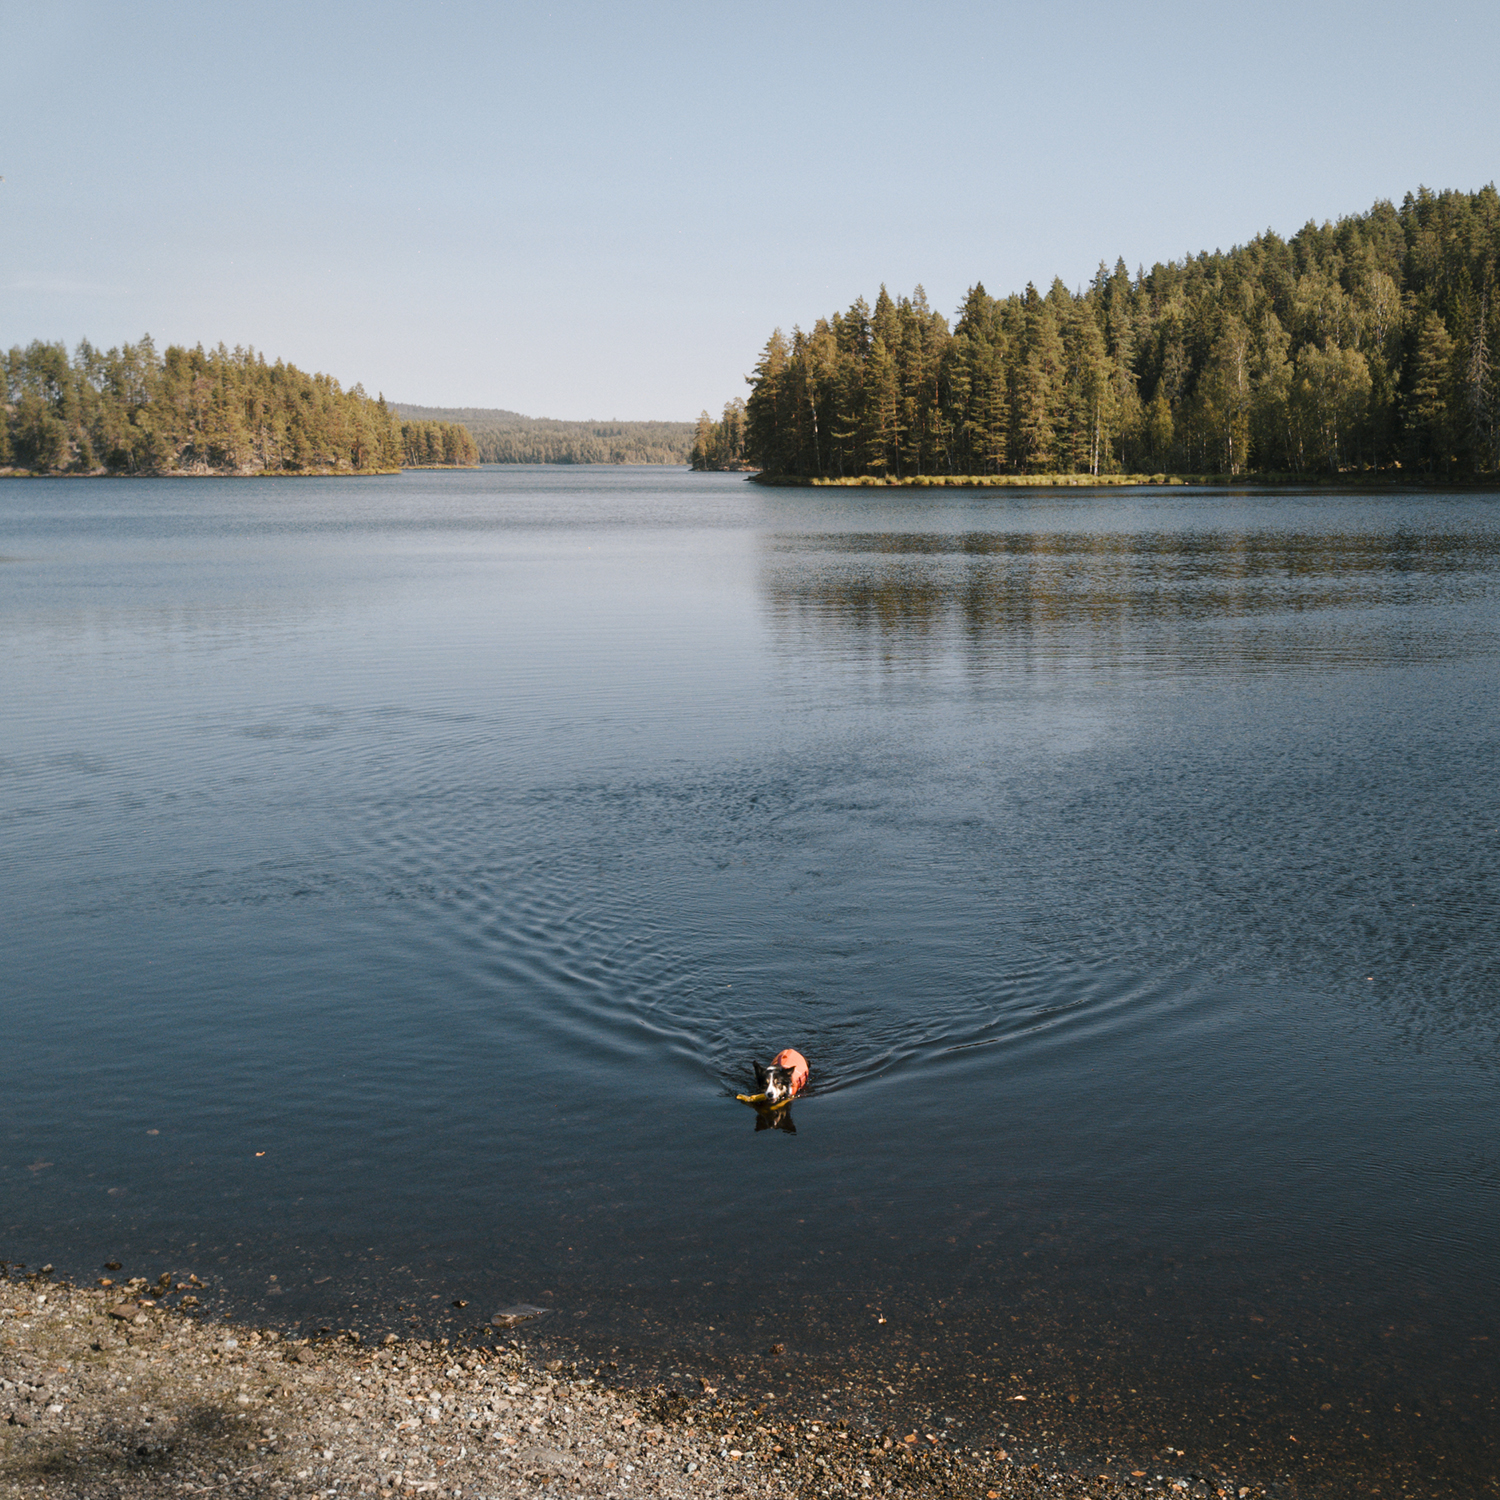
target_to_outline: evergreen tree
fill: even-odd
[[[1487,285],[1474,316],[1464,383],[1472,465],[1477,470],[1488,472],[1500,471],[1500,434],[1494,376],[1489,349],[1490,296]]]
[[[1096,315],[1096,300],[1092,294],[1074,301],[1068,312],[1064,339],[1065,377],[1065,399],[1068,439],[1065,448],[1068,468],[1097,476],[1101,471],[1101,461],[1108,470],[1118,409],[1113,362],[1107,350],[1104,332]]]
[[[1014,440],[1012,451],[1022,472],[1048,472],[1059,458],[1057,424],[1062,391],[1065,354],[1053,309],[1039,297],[1034,286],[1028,285],[1025,296],[1026,322],[1020,361],[1014,374],[1014,392],[1011,400]]]
[[[1413,379],[1406,408],[1407,414],[1406,428],[1409,454],[1414,463],[1431,471],[1441,468],[1446,477],[1451,462],[1453,438],[1449,393],[1453,347],[1451,337],[1437,312],[1429,312],[1422,321],[1418,334],[1413,364]]]
[[[902,338],[898,309],[882,283],[871,319],[871,349],[869,363],[870,417],[866,463],[872,473],[902,478],[903,441],[906,434],[903,418],[898,359]]]
[[[773,332],[749,380],[753,390],[746,402],[747,444],[758,465],[774,473],[796,472],[788,466],[795,457],[789,442],[790,413],[786,409],[787,395],[786,386],[790,349],[779,327]]]

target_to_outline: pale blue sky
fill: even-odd
[[[941,0],[924,8],[811,0],[623,6],[576,0],[547,5],[306,0],[237,5],[0,0],[0,346],[43,339],[247,344],[405,401],[509,407],[542,416],[689,418],[736,395],[769,332],[917,282],[949,314],[975,279],[997,295],[1060,275],[1073,286],[1122,254],[1130,266],[1241,242],[1267,226],[1285,234],[1425,185],[1473,190],[1500,175],[1500,110],[1494,99],[1500,11],[1494,0],[1265,3],[1020,4]]]

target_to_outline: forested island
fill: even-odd
[[[530,417],[504,409],[428,407],[396,403],[395,409],[404,417],[460,423],[472,434],[481,463],[513,464],[688,464],[695,432],[693,423],[664,421],[620,421],[576,422]]]
[[[1110,475],[1419,474],[1443,479],[1500,471],[1500,392],[1493,352],[1500,346],[1500,198],[1493,184],[1475,193],[1423,190],[1330,225],[1310,223],[1287,242],[1269,230],[1246,245],[1130,273],[1121,260],[1074,293],[1059,281],[996,300],[978,283],[967,293],[952,328],[921,291],[894,301],[882,287],[873,309],[862,299],[806,330],[774,331],[751,375],[749,400],[729,403],[718,423],[701,417],[691,459],[695,469],[753,468],[783,481],[907,482],[951,476]]]
[[[63,344],[38,342],[11,349],[0,364],[0,474],[234,475],[395,473],[404,467],[473,465],[479,461],[472,437],[459,423],[403,420],[382,396],[372,400],[358,384],[346,391],[331,376],[308,373],[249,349],[169,347],[159,354],[149,336],[105,353],[82,341],[71,358]]]

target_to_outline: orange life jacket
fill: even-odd
[[[794,1049],[786,1048],[773,1059],[773,1066],[789,1069],[792,1075],[790,1089],[794,1098],[807,1083],[810,1070],[807,1062],[801,1054]]]

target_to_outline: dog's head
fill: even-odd
[[[754,1067],[758,1090],[766,1095],[766,1102],[771,1105],[777,1105],[793,1096],[793,1069],[773,1064],[768,1067],[756,1062]]]

